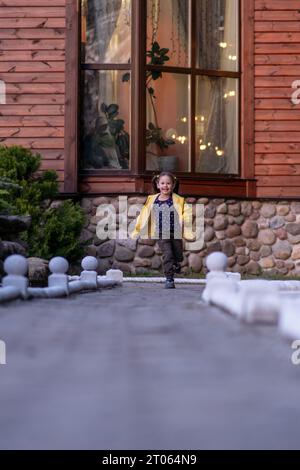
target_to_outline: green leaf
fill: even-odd
[[[109,119],[111,119],[116,116],[118,115],[119,106],[116,104],[110,104],[107,108],[107,113],[109,117]]]
[[[158,42],[156,41],[152,43],[152,51],[154,52],[158,52],[160,51],[160,47]]]
[[[122,82],[129,82],[130,80],[130,73],[129,72],[125,73],[122,77]]]
[[[159,71],[152,71],[151,74],[152,78],[154,81],[161,77],[162,77],[162,73]]]

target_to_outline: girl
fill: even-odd
[[[180,263],[183,261],[183,253],[182,230],[184,227],[184,237],[189,240],[193,239],[192,226],[192,208],[184,203],[184,198],[177,194],[179,182],[174,174],[167,172],[163,172],[156,176],[152,180],[152,184],[156,194],[149,196],[138,217],[133,231],[130,237],[137,238],[141,233],[143,238],[151,238],[157,240],[159,246],[162,252],[162,258],[164,273],[166,277],[165,288],[175,288],[174,279],[174,273],[179,273],[181,269]]]

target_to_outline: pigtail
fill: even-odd
[[[156,175],[154,175],[151,182],[152,182],[152,184],[153,192],[156,193],[158,192],[157,184],[159,180],[159,176],[161,175],[158,174]]]
[[[175,183],[173,191],[174,193],[179,194],[179,180],[175,175],[174,177],[174,183]]]

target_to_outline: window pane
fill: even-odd
[[[147,99],[147,126],[146,139],[147,147],[146,151],[147,159],[147,170],[163,170],[167,167],[161,165],[174,165],[168,168],[171,171],[189,171],[190,167],[189,158],[190,151],[189,124],[189,89],[190,79],[188,75],[178,74],[163,73],[161,78],[154,81],[152,80],[148,86]],[[151,86],[154,91],[153,94],[148,93]],[[176,157],[171,159],[166,156],[171,156]]]
[[[83,95],[81,111],[81,141],[82,169],[125,169],[129,168],[129,140],[130,118],[130,81],[124,83],[122,80],[123,75],[130,72],[113,70],[103,71],[85,70],[82,74],[82,87]]]
[[[203,77],[197,77],[196,102],[196,171],[208,173],[217,173],[238,174],[238,80],[233,78]]]
[[[87,63],[129,63],[131,58],[130,54],[131,32],[131,0],[81,0],[82,32],[82,41],[81,45],[82,55],[82,62]]]
[[[147,0],[147,51],[150,51],[153,43],[157,41],[161,49],[170,49],[166,54],[170,59],[163,65],[169,65],[186,67],[189,66],[189,0]],[[152,60],[148,56],[148,64]]]
[[[197,16],[196,15],[197,40],[197,49],[198,53],[197,60],[197,67],[202,69],[211,70],[215,70],[238,71],[239,67],[238,60],[238,30],[239,0],[196,0]]]

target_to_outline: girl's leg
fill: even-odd
[[[159,248],[161,249],[162,253],[162,261],[163,265],[164,273],[167,279],[173,279],[174,275],[174,270],[173,266],[175,262],[174,252],[173,251],[172,244],[172,240],[159,239],[158,242]]]
[[[182,262],[183,260],[183,243],[182,239],[172,239],[172,244],[173,254],[175,261],[176,264]]]

